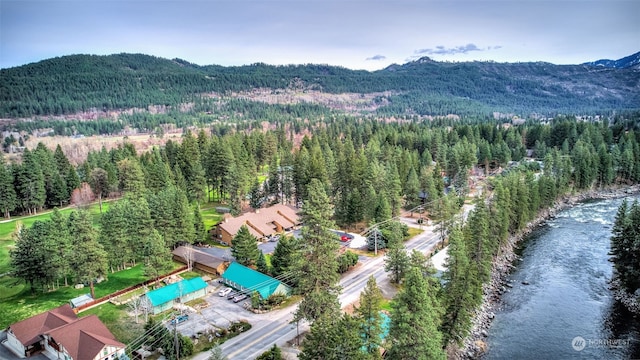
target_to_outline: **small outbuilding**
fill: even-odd
[[[159,289],[154,290],[144,294],[144,300],[154,315],[173,308],[174,304],[179,303],[183,303],[198,298],[204,297],[206,294],[207,283],[200,277],[189,279],[170,284]]]
[[[76,308],[88,303],[94,301],[90,294],[85,294],[80,296],[79,296],[70,300],[70,304],[72,308]]]
[[[286,296],[290,295],[291,291],[290,287],[283,283],[279,280],[244,266],[236,262],[232,262],[222,276],[223,283],[240,291],[250,294],[256,291],[259,293],[262,299],[267,299],[272,295],[278,293]]]
[[[225,270],[229,263],[227,260],[212,255],[192,246],[180,246],[173,250],[173,259],[182,263],[188,265],[190,260],[192,266],[197,269],[213,275],[221,275]]]

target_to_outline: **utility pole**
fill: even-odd
[[[378,256],[377,255],[377,248],[378,234],[378,230],[377,226],[374,230],[374,255]]]
[[[177,322],[178,324],[177,317],[174,322],[174,339],[176,354],[176,359],[179,360],[180,360],[179,355],[179,345],[177,329]]]

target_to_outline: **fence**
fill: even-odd
[[[185,265],[167,274],[146,281],[115,292],[94,300],[85,304],[79,306],[73,309],[75,313],[78,313],[101,304],[107,302],[111,299],[136,290],[148,285],[162,280],[170,276],[186,271],[189,268]]]

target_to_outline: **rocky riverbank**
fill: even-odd
[[[485,342],[491,322],[495,316],[495,312],[500,303],[501,295],[507,291],[513,285],[507,281],[507,277],[514,267],[513,262],[519,257],[514,253],[518,243],[542,223],[552,218],[560,211],[573,206],[583,201],[591,199],[605,199],[618,198],[640,193],[640,184],[629,187],[619,188],[611,188],[602,190],[585,192],[571,196],[567,196],[560,200],[550,209],[543,211],[518,234],[510,236],[508,241],[500,250],[492,270],[491,281],[484,286],[483,302],[475,312],[471,331],[461,347],[453,355],[452,359],[475,359],[480,357],[488,350]],[[612,289],[614,296],[633,312],[640,314],[640,304],[638,296],[632,296],[616,288],[614,283]]]

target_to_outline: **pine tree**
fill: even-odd
[[[419,205],[420,205],[420,198],[418,197],[420,190],[420,185],[418,177],[416,172],[413,166],[410,171],[404,187],[405,205],[405,209],[412,209]]]
[[[256,263],[256,267],[259,272],[269,275],[270,273],[269,268],[264,254],[261,250],[258,259]]]
[[[54,208],[50,216],[49,231],[49,235],[55,242],[53,249],[55,254],[56,264],[56,278],[64,278],[64,285],[68,286],[68,277],[71,272],[70,261],[73,251],[71,239],[69,234],[68,219],[56,208]]]
[[[17,198],[16,193],[14,187],[14,181],[12,171],[6,167],[2,164],[0,167],[0,211],[2,211],[5,218],[8,219],[10,218],[10,212],[16,209],[17,203]]]
[[[195,240],[197,242],[206,242],[209,238],[199,205],[198,206],[197,202],[193,209],[193,218],[194,222]]]
[[[297,259],[302,255],[299,252],[301,248],[302,241],[303,240],[288,236],[281,236],[275,248],[271,258],[271,274],[275,277],[279,277],[285,274],[294,272]],[[286,276],[284,281],[288,284],[294,286],[298,284],[294,277]]]
[[[23,155],[23,162],[20,166],[15,166],[16,172],[14,180],[16,184],[16,191],[23,208],[30,213],[36,213],[38,209],[44,205],[46,200],[46,191],[43,172],[36,158],[35,154],[26,149]]]
[[[275,344],[269,349],[269,350],[259,356],[256,360],[281,360],[283,359],[280,348]]]
[[[89,183],[94,193],[98,198],[99,201],[100,213],[102,213],[102,197],[108,196],[109,192],[108,173],[103,169],[99,168],[95,168],[90,171],[89,177]]]
[[[339,290],[338,283],[339,278],[338,269],[337,252],[339,248],[337,236],[331,231],[335,226],[331,220],[332,216],[332,211],[330,203],[322,182],[317,179],[312,179],[307,188],[308,196],[304,203],[301,215],[303,226],[301,232],[303,243],[303,258],[299,259],[296,268],[296,278],[299,283],[298,288],[303,298],[296,311],[295,316],[296,321],[303,319],[313,321],[323,315],[337,314],[340,309],[339,303],[337,298]]]
[[[387,353],[390,359],[447,359],[442,347],[442,335],[438,329],[440,321],[437,315],[441,311],[432,305],[437,303],[436,294],[428,291],[429,287],[428,283],[418,268],[413,267],[408,270],[404,287],[396,296],[392,304],[391,321],[388,340],[390,347]]]
[[[72,244],[74,251],[71,260],[71,266],[75,271],[78,281],[90,283],[91,295],[95,299],[94,282],[97,278],[107,275],[107,255],[102,246],[97,240],[97,233],[91,223],[90,214],[84,210],[80,212],[72,212],[69,217],[69,227]]]
[[[255,264],[259,258],[260,252],[257,245],[257,241],[256,237],[252,235],[246,225],[242,225],[242,226],[233,238],[232,241],[231,253],[237,262],[246,266],[251,266]]]
[[[355,309],[355,313],[360,324],[360,332],[364,345],[365,352],[373,358],[380,358],[380,354],[379,350],[382,345],[382,336],[383,332],[382,323],[383,321],[381,312],[382,300],[382,293],[378,287],[374,277],[370,276],[366,286],[360,296],[360,306]]]
[[[132,243],[127,208],[130,203],[126,199],[121,201],[115,202],[110,206],[108,211],[103,214],[100,219],[100,230],[98,239],[108,253],[108,261],[111,272],[124,269],[127,262],[135,260],[135,254],[130,244]]]
[[[25,280],[30,286],[32,292],[34,292],[37,285],[43,286],[53,281],[53,277],[56,273],[52,265],[50,253],[53,249],[49,247],[48,225],[44,222],[40,221],[35,221],[29,229],[19,225],[14,236],[16,243],[15,248],[10,251],[10,261],[13,276]]]
[[[453,228],[449,237],[448,254],[446,265],[446,270],[443,275],[443,280],[445,280],[444,291],[444,300],[443,304],[445,311],[442,328],[445,345],[450,341],[460,344],[462,340],[466,337],[471,325],[471,312],[474,307],[474,303],[471,294],[471,277],[470,268],[468,256],[462,231],[457,227]]]
[[[306,360],[325,359],[329,360],[350,359],[356,360],[365,359],[366,355],[362,351],[362,342],[358,332],[354,331],[357,327],[357,320],[346,314],[331,317],[323,316],[313,323],[310,331],[305,338],[302,351],[299,355],[299,360]]]
[[[395,221],[391,223],[389,235],[387,241],[387,252],[385,255],[385,271],[391,272],[391,281],[395,283],[400,283],[404,277],[406,271],[409,266],[409,257],[407,254],[403,244],[403,236],[400,224]]]
[[[610,255],[612,256],[611,260],[614,264],[616,277],[624,289],[630,293],[634,293],[640,286],[640,206],[636,200],[629,208],[626,198],[619,207],[617,212],[612,230],[611,245]]]
[[[156,278],[172,269],[172,265],[171,254],[169,250],[165,245],[164,241],[159,233],[154,228],[151,234],[146,238],[146,242],[143,246],[144,270],[145,275],[153,279]]]
[[[127,158],[118,162],[119,187],[121,191],[128,192],[140,195],[144,193],[145,189],[144,173],[143,172],[139,162],[136,158],[132,159]]]
[[[367,238],[367,249],[370,251],[381,250],[386,248],[387,243],[381,231],[377,228],[372,229]]]

